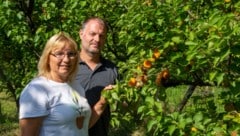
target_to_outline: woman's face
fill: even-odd
[[[73,70],[75,66],[77,59],[77,52],[69,45],[64,45],[64,47],[63,48],[59,48],[54,50],[50,53],[49,59],[49,63],[51,76],[53,79],[53,80],[65,82],[68,81],[69,75]]]

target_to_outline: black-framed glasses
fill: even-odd
[[[62,51],[57,51],[59,52],[50,53],[50,54],[59,59],[63,59],[65,56],[66,54],[68,58],[73,59],[77,56],[77,52],[73,51],[64,52]]]

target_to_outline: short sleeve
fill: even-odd
[[[19,114],[19,119],[25,118],[38,117],[45,116],[49,114],[48,107],[48,99],[46,91],[44,91],[43,87],[40,85],[27,85],[22,92],[20,96],[20,102],[19,100],[20,105]]]

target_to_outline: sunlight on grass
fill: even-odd
[[[194,111],[203,109],[206,110],[213,110],[213,107],[218,113],[223,112],[224,112],[224,107],[221,101],[220,97],[220,93],[224,91],[228,91],[222,88],[210,87],[197,87],[190,98],[189,99],[183,110],[186,111]],[[177,87],[171,87],[166,90],[167,98],[166,100],[168,111],[172,112],[176,110],[177,107],[183,99],[184,96],[188,88],[188,86],[179,86]]]
[[[0,135],[3,136],[17,136],[18,134],[19,129],[18,128],[18,119],[17,108],[16,108],[14,100],[9,96],[3,92],[0,92],[0,124],[1,122],[0,129]]]

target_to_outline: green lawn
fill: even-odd
[[[17,109],[15,105],[14,99],[9,96],[3,92],[0,92],[0,124],[0,135],[3,136],[15,136],[19,135],[18,117],[17,110]]]

